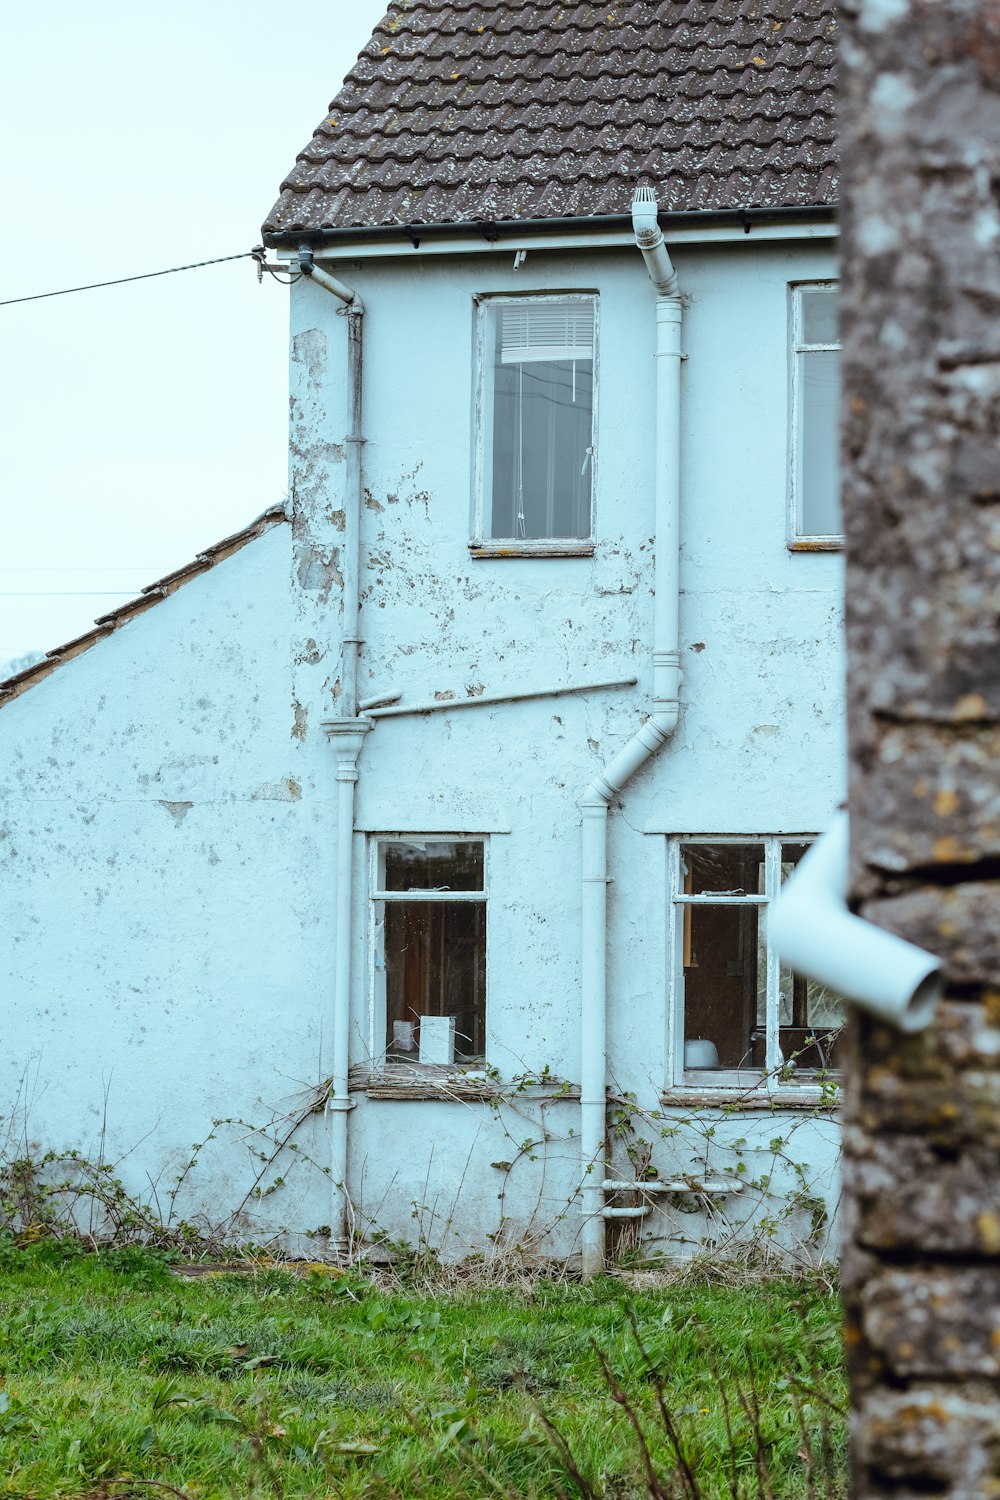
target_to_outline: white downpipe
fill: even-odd
[[[849,881],[849,821],[847,812],[839,812],[827,832],[811,848],[782,889],[768,916],[768,937],[782,961],[798,971],[833,988],[880,1019],[909,1034],[929,1025],[943,985],[940,962],[935,956],[851,913],[846,905]]]
[[[342,673],[341,706],[344,718],[352,718],[357,712],[358,662],[362,643],[359,636],[360,580],[360,535],[363,489],[363,318],[365,307],[359,293],[314,264],[311,247],[302,245],[298,254],[300,272],[341,301],[348,323],[348,396],[350,412],[350,430],[346,438],[347,462],[344,545],[342,551]]]
[[[657,224],[656,199],[649,190],[639,189],[632,205],[634,235],[656,290],[655,539],[653,665],[653,697],[650,716],[632,738],[590,783],[581,801],[583,815],[582,838],[581,1070],[582,1268],[586,1279],[602,1272],[605,1263],[606,1177],[607,1003],[607,898],[608,876],[607,825],[609,804],[638,769],[668,741],[678,723],[680,686],[679,625],[680,401],[682,311],[679,284]]]
[[[334,988],[333,1009],[332,1067],[325,1109],[330,1139],[331,1203],[331,1240],[341,1251],[347,1247],[349,1204],[346,1181],[348,1137],[347,1114],[353,1106],[349,1091],[349,1063],[355,790],[358,777],[357,763],[364,737],[372,726],[368,719],[331,720],[322,725],[332,743],[337,762],[337,832]]]
[[[330,1143],[331,1205],[331,1240],[341,1252],[347,1248],[350,1206],[347,1188],[348,1133],[347,1116],[353,1104],[349,1091],[349,1073],[355,800],[359,756],[366,733],[373,727],[371,719],[358,717],[358,670],[361,641],[359,634],[360,582],[360,538],[363,486],[363,350],[362,337],[364,305],[358,293],[314,264],[311,248],[302,245],[299,252],[300,270],[343,303],[348,322],[348,395],[351,428],[346,440],[347,458],[342,604],[341,716],[322,724],[336,756],[337,802],[337,847],[332,1062],[326,1112]]]

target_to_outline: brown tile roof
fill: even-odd
[[[284,505],[277,505],[265,511],[244,529],[205,549],[191,562],[143,588],[139,596],[96,620],[94,629],[50,651],[37,663],[0,682],[0,708],[49,675],[65,662],[79,655],[138,615],[159,603],[193,578],[211,569],[275,525],[288,519]]]
[[[598,6],[537,0],[394,0],[287,180],[263,227],[268,240],[321,230],[625,214],[637,181],[655,187],[662,210],[683,211],[772,209],[835,203],[835,0],[630,0]]]

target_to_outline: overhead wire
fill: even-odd
[[[0,300],[0,306],[14,305],[92,290],[105,288],[224,263],[246,258],[254,258],[260,264],[256,250],[170,268],[154,272],[124,277],[21,297]]]

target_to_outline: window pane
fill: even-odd
[[[799,355],[801,429],[800,434],[800,521],[803,534],[815,536],[839,535],[842,529],[839,498],[838,422],[839,368],[840,357],[838,351],[817,351]]]
[[[781,851],[781,877],[782,883],[786,880],[811,846],[809,843],[783,843]]]
[[[838,1066],[836,1051],[837,1036],[846,1019],[846,1004],[843,997],[818,981],[809,980],[781,965],[779,972],[779,1044],[786,1062],[794,1062],[797,1070],[814,1070],[821,1071]],[[786,880],[811,846],[807,843],[782,843],[781,881]]]
[[[586,538],[590,535],[593,427],[593,305],[588,303],[540,304],[534,307],[518,304],[491,309],[493,364],[492,458],[486,509],[491,537],[525,540]]]
[[[431,903],[416,900],[384,903],[384,926],[387,1034],[386,1050],[390,1056],[415,1061],[418,1055],[421,1017],[429,1016],[454,1017],[456,1059],[467,1061],[485,1054],[486,932],[486,903],[450,902]]]
[[[690,906],[684,909],[685,936],[683,972],[685,1032],[684,1069],[712,1068],[762,1068],[765,1060],[765,1036],[763,1026],[757,1023],[759,930],[761,909],[756,906],[704,906]]]
[[[802,340],[808,344],[833,344],[839,342],[838,295],[835,290],[821,291],[801,291],[802,323]]]
[[[842,995],[819,982],[807,979],[782,966],[780,970],[779,1044],[786,1063],[794,1062],[797,1071],[825,1071],[839,1066],[838,1047],[839,1034],[846,1021],[846,1005]]]
[[[682,890],[684,894],[695,895],[704,893],[734,895],[755,895],[764,893],[764,849],[762,844],[723,844],[719,845],[693,843],[681,845]]]
[[[381,844],[381,852],[384,862],[384,890],[389,891],[482,891],[484,887],[484,845],[478,841],[413,840]]]

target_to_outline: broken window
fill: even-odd
[[[801,1077],[812,1081],[837,1066],[838,1039],[845,1015],[843,998],[819,983],[791,974],[767,945],[765,910],[808,847],[808,840],[768,838],[736,840],[680,840],[673,845],[675,933],[675,997],[676,1073],[686,1083],[704,1082],[707,1074],[715,1075],[714,1082],[746,1087],[764,1072],[785,1082]]]
[[[375,1025],[380,1031],[384,1014],[384,1054],[395,1060],[445,1063],[474,1061],[485,1056],[486,992],[486,848],[482,839],[408,837],[376,840],[373,888],[374,928]]]
[[[839,488],[838,419],[840,350],[838,315],[838,289],[835,283],[793,286],[791,311],[792,333],[792,543],[840,545],[842,531]]]
[[[480,412],[477,541],[500,541],[515,547],[557,541],[586,541],[591,535],[595,432],[596,298],[582,296],[484,300],[480,309]]]

